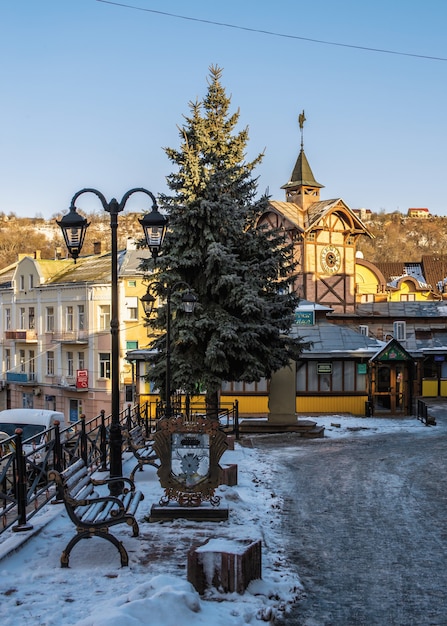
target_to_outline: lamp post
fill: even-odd
[[[186,313],[193,313],[197,300],[196,296],[192,293],[190,286],[184,282],[178,282],[171,286],[163,286],[161,283],[155,282],[149,285],[146,293],[141,299],[142,304],[145,312],[148,318],[152,314],[156,300],[156,298],[150,293],[153,288],[160,288],[166,292],[166,380],[165,384],[166,402],[166,408],[165,415],[168,419],[172,415],[171,394],[171,297],[173,293],[183,286],[187,289],[182,295],[182,300],[183,308]]]
[[[143,228],[148,246],[154,259],[158,256],[168,224],[168,219],[159,213],[155,197],[151,192],[143,188],[134,188],[125,193],[122,199],[119,203],[114,197],[109,203],[102,193],[95,189],[86,188],[77,192],[72,198],[69,213],[57,222],[62,231],[67,248],[75,263],[81,251],[87,229],[89,225],[88,221],[76,212],[75,202],[82,194],[93,193],[99,198],[104,210],[110,214],[111,242],[111,320],[110,324],[111,336],[111,421],[109,437],[110,451],[110,478],[122,477],[122,435],[119,421],[120,405],[119,374],[119,323],[118,288],[118,252],[117,237],[118,215],[124,208],[130,196],[136,193],[146,194],[152,201],[152,211],[139,220]],[[114,491],[119,493],[122,488],[118,483]]]

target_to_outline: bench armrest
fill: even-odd
[[[101,485],[107,485],[118,482],[123,482],[129,485],[127,491],[135,491],[135,484],[130,478],[122,477],[112,477],[114,478],[100,479],[95,479],[91,478],[92,484],[96,486]]]

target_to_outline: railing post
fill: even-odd
[[[131,408],[131,404],[128,404],[127,407],[127,416],[126,418],[127,428],[129,432],[132,428]]]
[[[105,422],[105,411],[104,409],[100,411],[101,420],[100,429],[100,466],[99,471],[107,471],[107,436]]]
[[[53,466],[56,471],[60,472],[63,470],[62,463],[62,448],[60,436],[60,422],[56,419],[54,423],[55,433],[55,441],[53,451]],[[56,485],[55,498],[50,502],[53,504],[59,504],[63,502],[63,489],[62,485],[58,484]]]
[[[22,429],[19,428],[15,430],[16,438],[16,464],[17,470],[16,489],[16,493],[18,517],[18,524],[13,527],[13,531],[18,532],[31,530],[33,526],[27,522],[26,512],[27,504],[27,491],[26,468],[26,464],[22,444]]]
[[[239,402],[236,398],[234,405],[234,428],[235,436],[236,440],[239,440],[239,411],[238,406]]]
[[[88,464],[87,457],[87,437],[85,421],[85,414],[80,414],[81,428],[80,451],[80,456],[86,465]]]
[[[60,434],[60,422],[57,420],[55,420],[54,425],[54,437],[53,460],[53,466],[56,471],[61,472],[63,468],[62,467],[62,450]]]

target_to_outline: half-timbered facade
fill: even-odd
[[[355,311],[356,293],[356,256],[358,239],[362,236],[373,237],[359,217],[347,205],[342,199],[320,200],[320,189],[324,186],[316,182],[302,146],[290,180],[282,187],[286,193],[286,201],[270,201],[269,209],[260,219],[260,224],[283,229],[294,248],[294,258],[298,265],[298,277],[295,289],[302,298],[331,308],[336,311],[349,313]]]

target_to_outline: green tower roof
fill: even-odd
[[[323,188],[324,186],[316,181],[304,152],[303,148],[302,146],[289,182],[280,188],[283,189],[297,188],[303,186]]]

